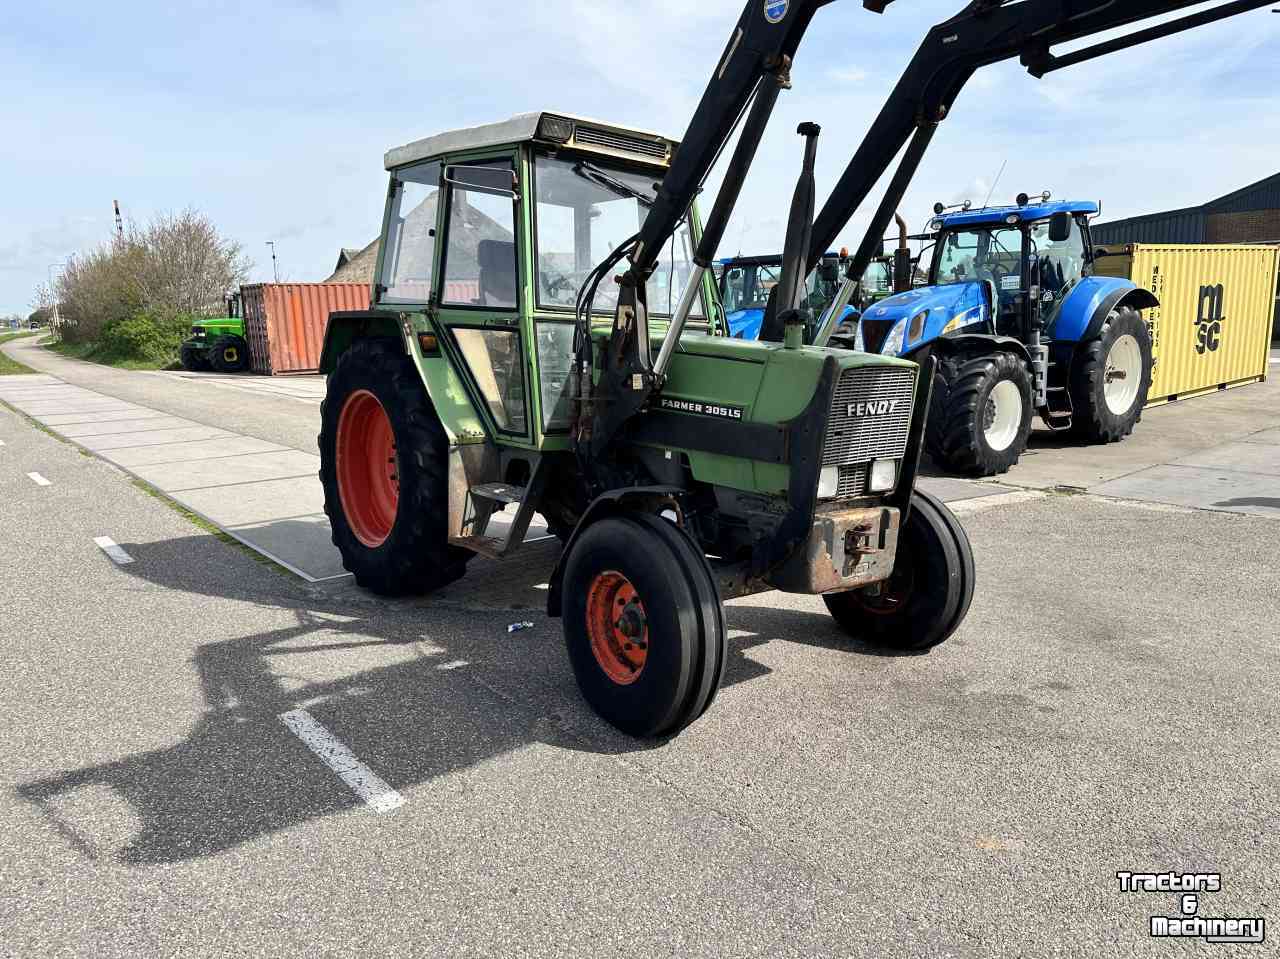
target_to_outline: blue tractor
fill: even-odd
[[[783,258],[781,254],[773,256],[740,256],[717,261],[717,271],[720,294],[730,335],[736,339],[759,340],[771,292],[782,276]],[[840,286],[841,270],[847,259],[847,252],[825,254],[806,281],[805,302],[808,308],[819,314],[833,298]],[[889,289],[888,271],[883,262],[873,261],[867,271],[868,278],[874,276],[880,283],[872,287],[883,292]],[[856,320],[857,310],[849,305],[842,313],[841,322]]]
[[[940,465],[964,475],[989,476],[1006,472],[1024,451],[1036,413],[1053,430],[1068,431],[1089,442],[1116,442],[1132,432],[1146,402],[1153,368],[1151,335],[1139,311],[1159,306],[1155,295],[1127,280],[1094,275],[1088,218],[1100,211],[1094,202],[1050,202],[1047,192],[1034,203],[1023,193],[1014,206],[952,212],[937,204],[928,236],[935,243],[927,285],[891,296],[864,310],[852,335],[854,349],[912,358],[930,350],[938,360],[926,440],[931,457]],[[834,340],[848,343],[850,323]]]

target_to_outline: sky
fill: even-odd
[[[378,234],[387,182],[381,159],[388,148],[438,132],[548,108],[681,136],[742,7],[742,0],[571,0],[359,3],[337,0],[179,0],[167,3],[63,1],[57,4],[3,4],[0,26],[0,316],[31,311],[36,289],[68,256],[110,239],[116,198],[129,219],[143,223],[158,212],[198,208],[253,259],[252,281],[272,279],[270,240],[275,242],[281,280],[319,281],[330,275],[341,247],[362,247]],[[991,202],[1009,202],[1020,191],[1103,201],[1104,220],[1198,204],[1280,170],[1280,16],[1265,9],[1034,80],[1014,63],[988,67],[975,76],[942,126],[900,209],[914,230],[924,227],[934,202],[983,201],[1003,165]],[[898,0],[879,16],[850,0],[819,9],[793,68],[794,89],[784,93],[719,254],[778,252],[803,149],[795,126],[810,119],[823,125],[817,172],[820,204],[929,26],[958,11],[964,0]],[[855,247],[878,198],[877,190],[846,229],[842,241]]]

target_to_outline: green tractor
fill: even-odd
[[[584,697],[602,718],[632,736],[672,736],[707,710],[724,676],[727,654],[723,600],[769,589],[821,596],[836,625],[857,641],[900,652],[929,650],[950,637],[968,613],[975,577],[971,545],[957,520],[938,499],[914,486],[937,362],[929,355],[910,360],[827,346],[930,138],[975,67],[1015,56],[1047,72],[1043,47],[1141,19],[1110,4],[1080,13],[1058,0],[974,3],[930,33],[830,199],[815,218],[813,175],[819,128],[804,123],[804,164],[792,201],[780,273],[755,342],[730,338],[713,279],[714,258],[802,36],[823,0],[749,0],[682,141],[557,113],[537,113],[415,141],[386,153],[390,177],[370,310],[331,314],[319,367],[328,376],[319,442],[326,513],[345,566],[364,588],[389,596],[426,592],[459,579],[474,556],[506,557],[522,545],[535,512],[565,544],[548,582],[548,615],[561,618],[570,663]],[[901,165],[835,300],[815,317],[804,294],[807,276],[909,139]],[[741,129],[705,225],[695,200],[737,128]],[[1143,2],[1157,13],[1180,4]]]
[[[190,337],[181,344],[179,352],[180,365],[186,370],[195,372],[212,370],[219,373],[236,373],[246,371],[250,365],[250,355],[245,333],[240,294],[236,293],[226,299],[227,316],[203,319],[192,326]]]

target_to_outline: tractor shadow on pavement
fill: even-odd
[[[546,581],[558,546],[542,549],[548,561],[477,565],[470,605],[444,599],[389,602],[348,588],[335,593],[311,588],[263,567],[209,535],[147,544],[122,544],[137,562],[123,568],[145,588],[191,593],[209,632],[215,635],[253,609],[255,618],[279,623],[272,629],[195,645],[192,663],[206,705],[181,742],[21,784],[18,793],[38,808],[70,845],[87,858],[143,866],[203,858],[336,813],[365,807],[279,720],[280,714],[303,707],[394,789],[404,791],[537,743],[610,756],[659,749],[666,743],[626,738],[598,719],[581,699],[564,651],[558,622],[539,610],[493,604]],[[726,610],[731,637],[724,687],[763,678],[772,671],[745,653],[775,639],[800,641],[841,651],[874,654],[841,635],[829,618],[813,613],[734,604]],[[75,815],[77,791],[105,787],[128,803],[139,826],[131,839],[95,839],[93,818]],[[508,634],[512,620],[533,621],[534,629]],[[188,654],[175,636],[174,657]],[[418,815],[411,804],[397,815]],[[460,583],[444,593],[460,595]]]

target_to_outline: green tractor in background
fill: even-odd
[[[227,298],[227,316],[203,319],[192,326],[190,337],[182,343],[179,352],[180,363],[183,369],[194,372],[209,371],[228,374],[242,372],[250,368],[249,348],[245,335],[240,293],[236,293]]]

